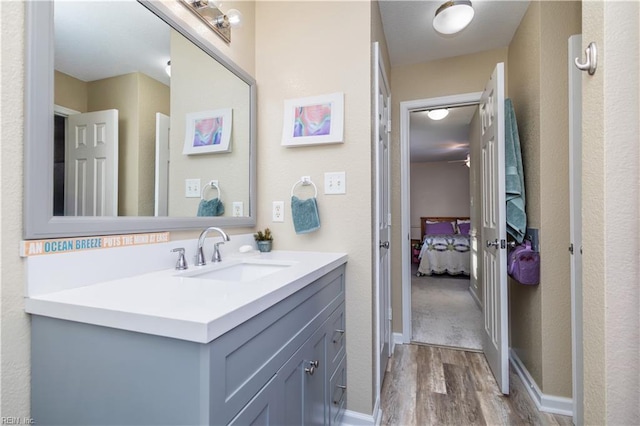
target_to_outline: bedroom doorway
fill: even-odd
[[[481,125],[478,103],[467,105],[458,105],[436,110],[414,110],[409,113],[410,144],[410,213],[412,254],[411,261],[411,342],[476,351],[482,351],[482,314],[477,285],[471,286],[471,247],[470,242],[471,216],[471,145],[480,146]],[[434,112],[441,112],[445,117],[433,116]]]

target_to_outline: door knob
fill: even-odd
[[[381,242],[379,243],[379,247],[382,248],[389,249],[390,244],[389,241],[384,241],[386,242]]]
[[[487,248],[491,247],[498,248],[500,244],[498,239],[496,239],[492,242],[487,240],[486,242],[486,246]]]

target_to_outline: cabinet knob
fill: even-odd
[[[314,360],[312,361],[308,361],[310,367],[305,368],[304,370],[306,374],[312,375],[316,372],[315,371],[319,366],[319,362],[318,360]]]

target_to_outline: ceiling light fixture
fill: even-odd
[[[440,109],[436,109],[427,111],[427,116],[431,119],[435,121],[441,120],[445,118],[449,113],[449,110],[446,108],[442,108]]]
[[[446,2],[439,7],[436,12],[433,21],[433,28],[439,33],[447,35],[458,33],[468,26],[473,19],[475,13],[470,0],[453,0]]]
[[[229,9],[226,14],[219,9],[213,1],[205,0],[181,0],[181,3],[184,5],[202,21],[206,24],[219,36],[229,44],[231,40],[231,27],[240,27],[242,23],[242,14],[236,9]]]

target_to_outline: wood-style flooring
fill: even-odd
[[[409,345],[396,345],[393,357],[389,361],[381,395],[382,425],[526,425],[572,425],[571,417],[550,414],[538,411],[519,378],[512,372],[510,376],[510,396],[505,396],[500,393],[483,354],[439,347],[413,344]]]

